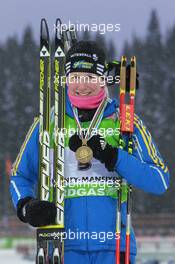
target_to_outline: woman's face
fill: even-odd
[[[104,89],[105,85],[104,80],[99,76],[95,74],[90,73],[78,72],[73,72],[75,73],[70,73],[67,79],[68,88],[71,95],[76,96],[93,96],[97,95],[100,91],[102,89]]]

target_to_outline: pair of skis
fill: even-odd
[[[51,50],[49,36],[49,32],[46,20],[42,18],[41,22],[40,35],[40,94],[39,98],[40,102],[39,112],[39,188],[38,192],[40,201],[42,200],[54,202],[57,208],[57,216],[55,221],[55,225],[42,227],[37,229],[37,247],[36,264],[46,264],[50,263],[55,264],[62,264],[64,256],[64,243],[63,239],[64,227],[64,140],[63,129],[65,125],[65,75],[64,70],[65,58],[65,54],[70,47],[76,40],[76,36],[73,30],[62,30],[60,18],[56,20],[55,29],[54,65],[53,67],[54,71],[54,80],[53,84],[54,88],[54,135],[53,158],[53,178],[51,179],[51,123],[51,54]]]
[[[123,150],[124,146],[122,137],[127,135],[128,141],[127,147],[126,149],[130,155],[133,151],[132,134],[134,130],[134,108],[135,104],[136,84],[136,56],[131,57],[130,64],[130,81],[129,98],[126,92],[126,76],[127,58],[123,55],[121,59],[120,78],[120,104],[119,108],[120,128],[120,138],[119,147]],[[121,215],[122,193],[122,185],[127,184],[121,177],[118,181],[117,191],[118,197],[117,201],[116,230],[116,264],[120,264],[120,247],[121,225]],[[126,245],[125,260],[125,264],[129,264],[130,258],[130,242],[131,220],[131,199],[132,189],[131,185],[127,185],[127,208],[126,231]]]

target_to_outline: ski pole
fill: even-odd
[[[70,47],[77,42],[77,35],[74,27],[70,27],[70,28],[66,30],[66,37],[69,43],[69,47]]]
[[[77,35],[75,29],[76,28],[70,28],[69,30],[71,41],[71,45],[75,44],[77,41]]]
[[[130,125],[127,130],[129,131],[125,132],[129,134],[128,149],[128,153],[132,155],[133,151],[133,145],[132,134],[134,130],[134,113],[135,103],[136,83],[136,58],[134,55],[132,58],[131,56],[130,69],[130,89],[129,93],[130,97],[130,106],[127,112],[128,118],[128,123],[130,120]],[[131,221],[131,202],[132,186],[130,185],[128,185],[127,198],[127,213],[126,232],[126,249],[125,264],[129,264],[130,252],[130,241]]]
[[[122,195],[121,191],[121,187],[122,187],[121,183],[121,179],[118,179],[117,182],[117,201],[116,220],[117,218],[116,225],[116,264],[120,264],[120,242],[121,236],[120,238],[121,234],[121,193]]]
[[[132,135],[134,128],[134,107],[135,101],[136,79],[136,59],[134,56],[131,58],[130,73],[130,78],[129,97],[129,101],[127,104],[126,99],[126,70],[127,58],[123,55],[121,60],[120,79],[120,105],[119,109],[120,127],[120,136],[119,147],[123,149],[124,147],[122,137],[126,135],[128,138],[128,143],[127,150],[129,154],[132,154],[133,148]],[[126,231],[126,247],[125,260],[125,264],[129,264],[130,250],[130,240],[131,218],[131,199],[132,189],[131,185],[127,185],[127,208]],[[117,211],[121,210],[122,190],[122,186],[128,184],[122,178],[121,182],[120,186],[121,186],[118,191],[118,193],[120,189],[121,194],[119,196],[118,202]],[[119,264],[120,262],[120,252],[119,247],[120,241],[116,240],[116,263]],[[120,232],[121,225],[121,213],[120,211],[117,222],[120,222],[120,224],[118,223],[119,229]]]
[[[64,48],[66,52],[70,49],[71,45],[71,43],[70,39],[68,35],[68,31],[70,30],[63,30],[62,35],[63,35],[64,43]]]
[[[116,220],[117,218],[116,225],[116,264],[120,264],[120,249],[121,231],[121,212],[122,194],[122,180],[120,177],[117,182],[118,182],[117,191],[117,211]],[[126,58],[124,57],[123,56],[121,60],[120,77],[120,100],[119,111],[120,117],[119,115],[120,122],[120,126],[121,124],[122,116],[122,112],[121,110],[124,103],[124,99],[126,87]],[[120,134],[119,143],[119,147],[123,149],[123,141],[121,135],[122,132],[120,127]]]

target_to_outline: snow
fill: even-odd
[[[0,263],[3,264],[13,264],[11,263],[16,264],[32,264],[36,263],[34,261],[30,261],[25,259],[20,255],[15,251],[17,250],[11,249],[1,249],[0,252]]]

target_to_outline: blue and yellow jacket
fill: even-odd
[[[113,185],[106,186],[106,179],[114,180],[119,175],[133,186],[146,192],[159,195],[165,192],[169,185],[169,174],[168,169],[161,156],[149,132],[139,117],[135,115],[133,139],[134,145],[132,156],[122,149],[118,149],[118,158],[115,167],[115,172],[109,172],[102,163],[95,159],[92,160],[92,165],[90,169],[86,171],[79,171],[77,167],[77,162],[75,158],[75,154],[66,146],[65,157],[65,175],[66,179],[78,181],[80,179],[79,185],[75,186],[67,187],[65,191],[65,227],[68,237],[65,242],[65,250],[115,250],[115,237],[114,237],[116,225],[116,190]],[[39,140],[39,120],[36,118],[27,135],[14,165],[10,188],[13,201],[15,208],[19,200],[28,196],[32,197],[36,197],[36,193],[38,180]],[[118,121],[110,118],[116,114],[118,107],[118,101],[112,99],[106,106],[100,126],[102,127],[111,127],[115,128]],[[125,251],[126,212],[126,200],[124,195],[122,199],[122,220],[121,243],[121,251]],[[66,117],[67,127],[75,126],[72,108],[69,100],[67,96],[66,103]],[[134,232],[132,227],[131,234],[131,260],[136,254],[136,244]],[[117,137],[105,138],[109,143],[117,147]],[[105,181],[105,185],[100,185],[101,180]],[[82,179],[86,180],[86,184],[83,185]],[[84,127],[89,126],[85,122]]]

